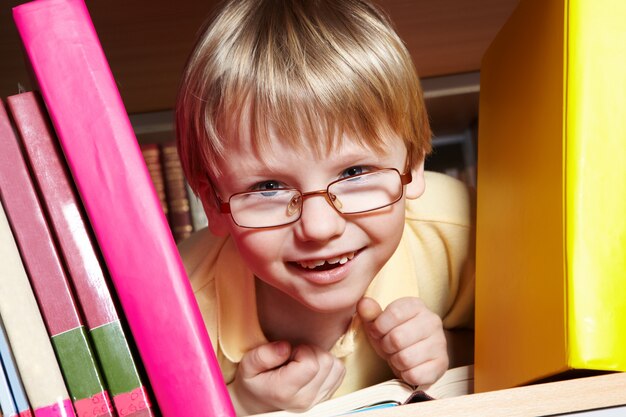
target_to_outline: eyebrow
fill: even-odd
[[[240,192],[261,181],[270,180],[274,180],[286,182],[294,182],[293,173],[285,167],[280,159],[275,157],[265,158],[261,157],[254,158],[254,162],[246,166],[238,168],[245,170],[244,174],[226,169],[222,171],[222,179],[217,179],[217,183],[225,183],[224,178],[228,178],[229,185],[233,186],[233,192]],[[359,147],[357,151],[350,151],[344,155],[334,163],[331,169],[340,170],[349,168],[356,165],[370,165],[382,167],[391,164],[391,161],[381,161],[391,157],[392,151],[380,152],[363,147]],[[269,161],[269,159],[274,159],[274,161]]]

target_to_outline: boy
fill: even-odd
[[[240,0],[228,2],[196,44],[183,76],[176,112],[179,153],[189,183],[203,201],[211,232],[201,231],[181,245],[180,249],[238,416],[280,409],[304,410],[321,401],[397,376],[416,386],[436,382],[449,366],[447,329],[472,327],[473,285],[468,194],[461,184],[440,175],[423,174],[423,161],[430,148],[430,132],[417,76],[407,51],[383,14],[366,0]]]

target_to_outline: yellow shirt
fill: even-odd
[[[474,254],[471,201],[469,191],[461,182],[441,174],[425,172],[426,190],[418,200],[406,200],[406,223],[402,238],[395,253],[376,276],[366,291],[366,295],[378,301],[383,308],[395,299],[407,296],[420,297],[430,309],[442,317],[445,329],[462,328],[473,328],[474,282]],[[254,276],[248,269],[230,238],[217,238],[205,229],[196,233],[181,244],[179,248],[226,383],[230,383],[234,378],[237,365],[245,352],[267,341],[261,329],[257,315]],[[359,320],[355,317],[346,333],[338,340],[331,352],[345,362],[346,376],[335,396],[342,395],[393,377],[388,365],[374,353],[360,327]]]

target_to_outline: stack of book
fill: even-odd
[[[150,415],[150,401],[139,373],[107,283],[107,273],[102,265],[81,205],[42,104],[33,92],[10,96],[7,100],[17,136],[6,135],[1,139],[5,157],[0,168],[0,183],[4,207],[40,310],[75,408],[79,415],[111,415],[113,403],[118,414],[130,416],[129,410],[148,410],[140,415]]]
[[[39,90],[17,94],[0,101],[0,315],[3,330],[0,334],[0,402],[4,415],[67,416],[230,416],[234,414],[221,374],[162,207],[83,0],[39,0],[14,7],[14,18]]]
[[[174,239],[178,243],[187,238],[194,232],[207,227],[208,221],[201,202],[191,189],[185,179],[175,141],[152,143],[140,143],[141,151],[152,181],[160,201],[162,209],[168,220]]]

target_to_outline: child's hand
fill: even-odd
[[[447,353],[446,342],[441,319],[427,308],[420,298],[406,297],[394,301],[383,312],[377,302],[370,298],[363,298],[357,306],[357,310],[369,339],[376,352],[387,361],[396,376],[411,384],[416,385],[428,386],[440,378],[447,369],[449,361]]]
[[[228,386],[238,415],[258,413],[282,409],[293,411],[303,411],[328,398],[333,394],[342,382],[345,372],[344,364],[328,352],[315,346],[303,345],[293,348],[286,342],[276,342],[262,345],[246,353],[239,364],[235,380]]]

